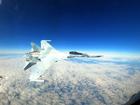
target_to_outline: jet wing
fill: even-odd
[[[50,68],[56,61],[54,58],[48,57],[44,57],[46,58],[42,58],[42,60],[36,64],[36,65],[32,67],[30,77],[29,76],[30,81],[34,81],[41,82],[44,80],[39,80],[39,77],[44,74],[44,72]]]
[[[36,63],[31,62],[29,63],[28,63],[24,69],[25,70],[26,70],[32,66],[36,64]]]

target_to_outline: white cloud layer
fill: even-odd
[[[16,58],[17,59],[10,58],[12,59],[0,59],[0,76],[3,76],[0,79],[0,104],[23,105],[23,104],[34,105],[39,105],[37,104],[44,105],[75,105],[73,104],[80,105],[118,105],[126,103],[132,95],[140,91],[140,79],[139,81],[140,73],[140,66],[135,65],[131,64],[125,64],[113,63],[110,59],[110,62],[105,62],[100,59],[97,63],[90,64],[86,63],[81,63],[64,61],[58,62],[49,69],[44,74],[41,78],[46,80],[46,83],[41,83],[29,82],[28,78],[31,71],[23,71],[24,65],[24,59],[20,59]]]

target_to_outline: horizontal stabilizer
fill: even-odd
[[[32,80],[30,78],[30,81],[35,82],[44,82],[44,80],[38,80],[40,79]]]
[[[36,63],[31,62],[29,63],[28,63],[26,67],[23,69],[26,70],[32,66],[36,64]]]

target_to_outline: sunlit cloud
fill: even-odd
[[[132,65],[123,64],[123,65],[111,63],[110,62],[94,64],[79,64],[71,62],[63,61],[58,62],[48,69],[45,74],[41,77],[48,81],[44,83],[36,83],[30,82],[28,81],[28,77],[32,70],[36,70],[32,68],[28,71],[23,71],[24,61],[23,59],[17,59],[13,58],[15,59],[10,59],[0,60],[0,73],[3,77],[0,81],[1,84],[0,91],[1,92],[0,97],[1,102],[0,103],[4,103],[7,104],[8,102],[14,104],[12,105],[25,104],[32,104],[37,105],[38,103],[43,104],[63,104],[67,103],[72,104],[76,104],[84,102],[86,104],[91,104],[100,105],[120,105],[126,103],[131,96],[139,91],[140,87],[139,83],[140,83],[139,77],[140,75],[139,67]]]

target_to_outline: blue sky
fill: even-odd
[[[140,53],[139,39],[140,41],[140,1],[138,0],[19,0],[3,0],[0,6],[0,50],[8,50],[6,51],[15,50],[28,50],[30,47],[30,42],[34,40],[38,45],[41,39],[48,39],[52,40],[52,45],[58,49],[63,50],[74,50],[97,51],[119,52],[134,53]]]

